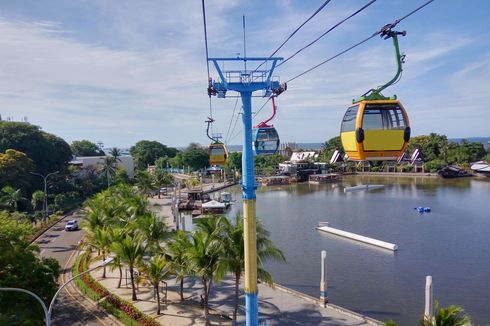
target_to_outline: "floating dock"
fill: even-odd
[[[382,188],[385,186],[383,185],[357,185],[359,186],[348,187],[344,188],[344,192],[354,191],[365,190],[372,190]]]
[[[348,238],[354,240],[366,243],[386,249],[394,251],[398,250],[398,245],[379,240],[367,237],[349,232],[341,230],[328,226],[328,223],[320,222],[318,227],[315,229],[322,231],[337,235]]]

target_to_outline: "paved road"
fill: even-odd
[[[81,223],[82,217],[80,214],[75,214],[66,218],[59,222],[34,242],[40,246],[40,255],[43,257],[52,257],[59,261],[61,268],[60,284],[65,282],[70,278],[72,259],[76,252],[76,244],[82,239],[84,231],[82,230],[68,232],[64,230],[65,223],[69,220],[74,219]],[[63,290],[53,307],[53,319],[52,323],[54,326],[69,325],[85,326],[112,325],[112,321],[107,321],[107,314],[92,304],[85,298],[75,291],[72,283],[68,287],[69,291]]]

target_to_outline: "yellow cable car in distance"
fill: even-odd
[[[228,156],[228,152],[226,147],[224,143],[220,142],[221,134],[214,134],[212,137],[209,132],[210,126],[215,120],[209,117],[205,122],[207,123],[207,127],[206,132],[207,136],[212,142],[208,148],[208,152],[209,162],[210,166],[224,165],[226,162]]]
[[[400,54],[398,44],[397,35],[405,36],[407,32],[400,32],[392,31],[393,24],[388,24],[382,28],[380,36],[386,38],[392,38],[395,50],[398,71],[390,81],[384,85],[369,91],[358,99],[353,101],[353,105],[348,108],[342,120],[340,134],[342,145],[349,160],[359,161],[368,160],[396,160],[405,152],[410,136],[411,130],[408,115],[401,102],[397,100],[396,96],[386,97],[382,95],[381,91],[398,81],[401,74],[404,56]]]
[[[224,165],[226,162],[228,154],[227,148],[226,148],[225,144],[224,144],[220,142],[216,142],[210,144],[208,149],[209,163],[211,166],[218,165]]]

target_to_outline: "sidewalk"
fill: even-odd
[[[343,326],[382,325],[382,323],[347,310],[333,305],[328,305],[324,308],[316,303],[316,299],[293,291],[277,288],[273,289],[259,283],[259,304],[260,320],[267,320],[269,326],[276,325],[329,325]],[[162,303],[160,316],[155,315],[157,308],[153,288],[148,285],[140,284],[137,291],[138,301],[132,303],[139,309],[159,321],[162,325],[169,326],[204,325],[203,310],[198,303],[202,289],[200,282],[192,279],[187,279],[184,285],[184,295],[185,301],[180,302],[179,288],[174,279],[168,279],[168,294],[167,303]],[[219,284],[214,284],[210,296],[211,325],[232,325],[231,318],[233,311],[234,285],[230,277]],[[107,277],[102,279],[102,268],[91,273],[105,288],[131,303],[131,288],[129,274],[126,282],[124,269],[121,288],[117,288],[119,276],[117,269],[113,271],[107,268]],[[245,316],[244,307],[244,295],[241,291],[238,316],[238,323],[244,325]],[[160,299],[164,300],[165,286],[162,286]]]

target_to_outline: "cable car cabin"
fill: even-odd
[[[226,147],[223,143],[216,142],[218,143],[213,143],[209,145],[208,151],[209,159],[209,163],[211,166],[216,165],[225,165],[228,154]]]
[[[408,116],[401,103],[397,100],[362,100],[348,108],[342,121],[340,137],[344,150],[350,160],[396,160],[405,150],[410,137],[410,128]]]
[[[253,133],[254,139],[253,146],[254,150],[257,155],[271,155],[276,153],[279,148],[280,142],[279,135],[274,127],[270,126],[271,127],[258,127],[253,129]]]

